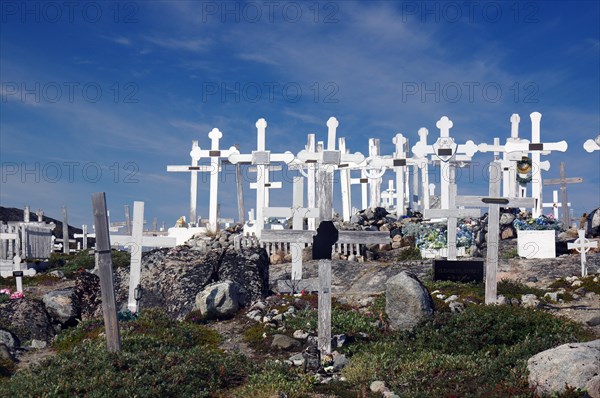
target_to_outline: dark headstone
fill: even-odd
[[[337,242],[339,235],[338,231],[332,221],[322,221],[317,229],[317,235],[313,237],[313,251],[312,256],[313,260],[326,259],[331,259],[332,250],[332,246]]]
[[[483,260],[457,260],[453,261],[447,260],[433,260],[433,280],[436,281],[472,282],[481,283],[483,280],[483,274],[484,264]]]

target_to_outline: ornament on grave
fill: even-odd
[[[524,184],[528,183],[532,181],[532,160],[528,157],[522,157],[522,159],[517,162],[517,174],[516,178],[519,183]]]
[[[179,228],[186,227],[187,227],[187,223],[185,219],[185,216],[181,216],[176,222],[176,227],[181,227]]]
[[[321,366],[321,354],[317,346],[316,342],[311,342],[306,349],[302,354],[302,356],[304,359],[304,372],[306,373],[309,371],[316,373],[320,370]]]

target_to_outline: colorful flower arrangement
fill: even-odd
[[[0,292],[0,302],[3,302],[8,300],[9,299],[14,300],[23,298],[24,296],[23,292],[17,291],[11,293],[10,289],[1,289]]]
[[[420,249],[439,249],[447,247],[447,226],[444,224],[432,224],[411,223],[403,225],[402,229],[403,235],[414,236],[416,240],[416,246]],[[457,229],[456,243],[457,247],[469,247],[473,245],[474,237],[471,223],[460,223]]]
[[[559,230],[563,227],[562,223],[557,220],[551,215],[546,216],[542,215],[534,219],[530,217],[528,218],[518,217],[513,221],[513,225],[516,230]]]

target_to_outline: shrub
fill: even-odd
[[[225,354],[216,349],[218,342],[216,332],[195,324],[170,320],[164,313],[148,310],[143,313],[139,319],[122,324],[122,353],[107,353],[104,340],[99,337],[102,330],[100,321],[85,322],[73,329],[60,335],[54,345],[58,351],[57,355],[25,371],[19,372],[8,381],[0,385],[0,396],[36,397],[41,396],[79,396],[100,397],[110,395],[116,397],[187,396],[208,397],[226,388],[241,385],[246,379],[252,367],[246,358],[237,354]]]
[[[444,396],[477,397],[533,397],[527,382],[526,362],[533,354],[564,343],[590,339],[579,325],[543,312],[508,306],[469,306],[460,314],[437,313],[433,320],[420,325],[412,332],[396,333],[380,340],[358,347],[349,365],[344,369],[343,374],[354,387],[367,386],[374,380],[388,380],[392,390],[403,397]]]
[[[397,261],[405,261],[420,260],[422,259],[421,252],[417,247],[411,247],[400,252],[397,258]]]

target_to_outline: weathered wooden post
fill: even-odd
[[[103,312],[107,345],[108,350],[112,352],[121,352],[121,345],[119,327],[117,318],[116,303],[113,274],[109,228],[106,206],[105,192],[99,192],[92,195],[92,202],[94,223],[96,234],[96,266],[99,270]]]
[[[70,245],[68,229],[68,225],[67,210],[66,206],[63,206],[62,209],[63,223],[62,227],[63,233],[63,253],[68,254],[70,253]]]

